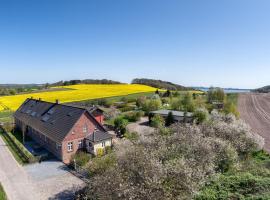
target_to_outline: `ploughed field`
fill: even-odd
[[[148,92],[152,92],[156,90],[156,88],[144,85],[132,84],[115,84],[110,85],[94,84],[82,84],[76,85],[57,87],[64,90],[60,90],[52,91],[35,93],[23,94],[11,96],[6,96],[0,97],[0,111],[9,109],[14,111],[28,98],[32,97],[36,99],[40,98],[45,101],[53,102],[57,99],[62,103],[74,102],[79,101],[102,98],[118,96],[123,96],[131,94]]]
[[[239,94],[238,104],[238,108],[240,113],[241,118],[247,123],[249,124],[253,131],[262,136],[265,140],[265,148],[269,153],[270,151],[270,94],[264,94],[249,93],[245,94]]]

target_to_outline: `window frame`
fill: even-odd
[[[106,144],[104,140],[102,143],[102,147],[105,147],[105,143]]]
[[[83,127],[83,133],[87,133],[88,131],[88,126],[85,124]]]
[[[73,150],[73,142],[68,142],[67,145],[67,150],[68,152],[72,152]]]

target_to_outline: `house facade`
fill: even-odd
[[[14,116],[16,128],[21,131],[24,137],[27,135],[49,151],[66,164],[69,164],[72,156],[79,150],[85,150],[90,153],[95,154],[97,153],[98,149],[104,149],[108,146],[112,146],[112,136],[108,134],[103,125],[103,113],[99,108],[88,110],[72,106],[62,105],[57,102],[53,103],[32,99],[26,99],[26,100],[15,113]]]

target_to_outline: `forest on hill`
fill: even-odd
[[[172,90],[188,90],[193,89],[181,85],[175,84],[171,82],[159,80],[151,79],[141,78],[137,78],[132,80],[132,84],[141,84],[146,85],[157,88],[161,89]]]
[[[266,86],[253,90],[255,92],[263,93],[267,93],[270,92],[270,85]]]

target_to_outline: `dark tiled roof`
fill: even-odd
[[[84,113],[88,113],[95,123],[97,129],[102,132],[106,132],[103,126],[98,122],[95,119],[91,114],[91,113],[84,109],[76,107],[53,103],[32,99],[26,99],[26,100],[16,112],[15,111],[14,117],[22,121],[26,124],[53,140],[57,142],[62,142],[63,140],[78,120]],[[107,132],[103,134],[108,134]]]
[[[87,135],[87,139],[95,143],[95,142],[99,142],[104,140],[112,138],[113,137],[109,134],[105,132],[101,131],[95,131],[95,132],[91,134],[88,136]]]

